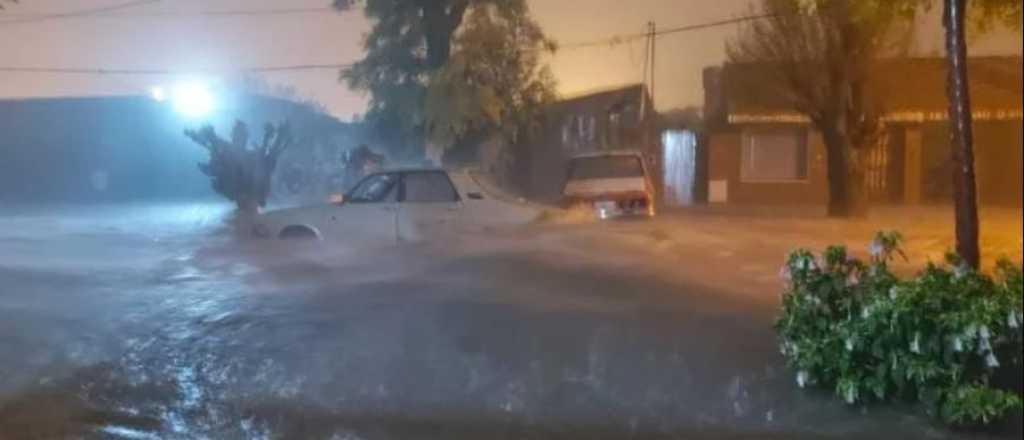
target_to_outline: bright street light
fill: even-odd
[[[162,102],[166,100],[166,93],[163,87],[155,86],[150,89],[151,96],[155,101]]]
[[[174,88],[172,98],[174,109],[179,113],[188,118],[201,118],[210,114],[215,108],[215,100],[209,89],[205,84],[197,83],[186,83],[178,85]]]

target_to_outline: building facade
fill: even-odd
[[[567,174],[568,160],[575,155],[610,150],[635,150],[647,153],[652,162],[648,169],[657,170],[655,163],[660,152],[660,142],[655,124],[656,114],[650,107],[650,99],[645,87],[638,84],[591,92],[566,98],[553,105],[546,114],[544,126],[539,139],[531,143],[520,159],[516,175],[518,181],[514,183],[531,199],[553,203],[559,199]],[[657,176],[652,176],[654,181],[661,181]]]
[[[209,123],[223,136],[227,136],[236,120],[247,122],[252,140],[261,138],[263,123],[285,121],[289,123],[296,141],[282,156],[275,173],[274,195],[286,198],[301,196],[307,192],[322,199],[327,189],[313,188],[315,175],[328,175],[340,169],[339,154],[368,140],[361,127],[343,122],[303,105],[276,98],[246,94],[224,95],[217,112],[205,120],[184,118],[166,103],[141,96],[69,97],[0,100],[0,193],[0,203],[99,202],[116,202],[136,200],[216,198],[208,178],[198,170],[197,164],[207,160],[208,153],[183,135],[183,130]]]
[[[806,117],[796,112],[781,93],[765,89],[751,91],[750,84],[756,84],[758,65],[731,64],[705,70],[705,113],[707,117],[707,189],[709,202],[736,204],[825,204],[828,200],[828,177],[826,169],[826,150],[821,136]],[[870,90],[880,110],[882,133],[877,144],[864,151],[862,158],[866,192],[873,203],[943,203],[951,200],[952,185],[951,150],[946,112],[945,62],[942,58],[889,59],[879,64]],[[969,64],[974,119],[977,182],[980,202],[987,205],[1022,206],[1022,78],[1020,57],[973,58]]]

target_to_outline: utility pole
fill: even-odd
[[[644,145],[648,145],[650,141],[649,137],[650,127],[648,123],[648,115],[655,112],[653,93],[655,82],[656,32],[655,22],[649,21],[647,25],[642,86],[640,99],[641,105],[639,121],[643,127],[643,140]]]
[[[655,89],[656,71],[655,67],[656,59],[656,43],[657,39],[656,24],[653,20],[649,24],[650,46],[650,88],[649,86],[651,112],[655,112]]]
[[[980,267],[979,232],[973,146],[972,116],[968,80],[967,52],[965,33],[965,20],[967,0],[944,0],[944,22],[946,37],[947,60],[949,70],[947,88],[949,107],[950,136],[952,148],[953,172],[953,190],[955,219],[956,251],[966,264],[975,269]]]
[[[646,120],[647,104],[647,94],[644,92],[648,89],[649,69],[651,62],[651,48],[653,37],[650,30],[651,28],[651,22],[648,21],[646,33],[644,55],[642,81],[642,88],[640,100],[641,109],[640,110],[639,119],[641,122]]]

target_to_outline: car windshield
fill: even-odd
[[[1024,361],[1024,74],[1021,0],[0,0],[0,440],[455,440],[1022,439]]]
[[[605,156],[586,157],[573,159],[570,166],[570,179],[575,180],[612,178],[621,178],[644,177],[644,170],[640,158],[632,155],[611,155]]]
[[[349,194],[345,201],[353,203],[367,203],[382,202],[392,198],[398,179],[398,174],[379,174],[368,177],[359,183]]]

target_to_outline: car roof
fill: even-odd
[[[603,151],[598,151],[575,154],[569,159],[591,158],[596,157],[627,156],[642,157],[643,153],[638,150],[607,150]]]

